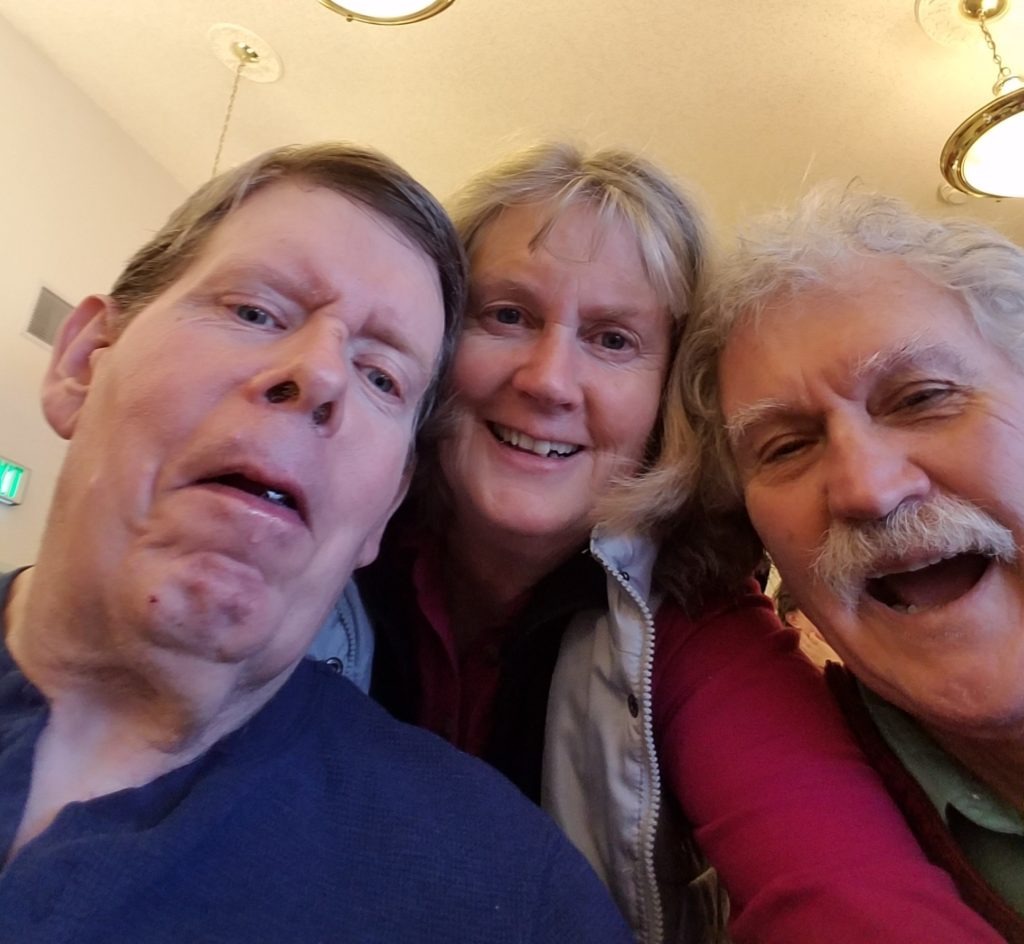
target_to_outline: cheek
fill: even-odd
[[[497,386],[496,379],[500,371],[500,359],[494,350],[472,335],[464,335],[457,348],[453,362],[449,383],[449,390],[464,404],[471,404],[485,397]]]
[[[76,434],[77,438],[94,442],[94,459],[116,469],[118,475],[135,477],[140,470],[162,464],[170,459],[174,450],[202,421],[209,405],[196,395],[176,395],[183,389],[181,378],[168,378],[152,367],[148,370],[108,372],[90,391]],[[186,378],[183,390],[189,390]]]
[[[378,438],[372,454],[373,462],[338,462],[333,472],[331,493],[333,499],[328,516],[333,526],[323,529],[322,547],[326,549],[328,559],[346,558],[366,534],[373,532],[392,513],[405,480],[407,441],[403,436],[396,435],[393,442],[382,445],[378,429]],[[335,568],[336,564],[326,563],[329,570]]]
[[[657,421],[660,403],[661,385],[653,375],[649,382],[638,384],[633,391],[625,390],[612,379],[600,386],[600,400],[591,404],[591,435],[609,451],[635,462],[642,460]]]
[[[339,495],[354,494],[357,507],[366,504],[366,515],[373,517],[375,508],[389,503],[405,478],[414,435],[410,425],[403,422],[393,422],[386,428],[377,416],[371,412],[361,434],[339,444],[341,456],[337,477]],[[360,442],[373,444],[371,449],[359,448],[356,444]],[[352,488],[355,482],[362,483],[358,489]]]
[[[799,573],[806,569],[806,559],[817,552],[817,540],[810,537],[809,529],[800,521],[799,509],[791,510],[779,495],[748,486],[744,493],[744,500],[748,515],[759,537],[780,571],[792,569],[793,573]]]
[[[219,350],[212,355],[202,340],[182,333],[153,332],[133,335],[129,331],[119,343],[125,346],[115,359],[115,347],[105,361],[107,369],[103,373],[106,414],[117,418],[117,426],[124,431],[133,429],[146,439],[175,442],[178,437],[189,435],[221,401],[225,385],[225,365],[238,362],[237,351],[233,357]]]
[[[469,413],[460,406],[455,406],[447,433],[438,446],[438,463],[442,477],[456,494],[465,490],[474,480],[468,458],[469,445],[475,425]]]
[[[949,490],[978,505],[1013,533],[1019,546],[1024,546],[1024,491],[1021,487],[1024,467],[1024,431],[1016,441],[1009,444],[1001,437],[990,437],[988,442],[973,444],[969,450],[957,451],[961,455],[989,456],[981,466],[959,465],[951,472]],[[963,476],[964,472],[972,472],[972,479],[961,484],[952,484],[957,476]]]

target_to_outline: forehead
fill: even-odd
[[[603,214],[586,201],[577,201],[564,206],[552,202],[508,207],[475,239],[470,256],[471,295],[479,302],[492,296],[507,295],[513,300],[542,307],[572,298],[580,313],[614,313],[651,323],[656,330],[667,329],[671,322],[666,301],[649,277],[642,260],[639,240],[629,223],[614,215]]]
[[[218,279],[248,284],[269,283],[270,287],[311,306],[341,301],[351,308],[409,333],[411,345],[432,362],[443,332],[444,314],[438,269],[425,251],[411,243],[386,217],[362,203],[334,191],[308,183],[288,180],[272,183],[249,196],[214,228],[197,258],[179,280],[179,290]]]
[[[634,269],[643,277],[639,240],[629,224],[618,215],[603,214],[586,200],[579,199],[564,205],[554,200],[506,207],[480,233],[474,242],[470,257],[474,269],[516,260],[526,262],[535,257],[538,261],[553,260],[572,265],[614,259],[622,266]]]
[[[723,412],[730,423],[735,412],[749,407],[752,402],[808,397],[822,384],[851,397],[858,386],[902,368],[954,366],[994,355],[993,347],[980,336],[961,299],[899,263],[889,260],[867,260],[851,271],[837,276],[829,286],[815,287],[769,304],[757,318],[741,319],[731,330],[720,359],[718,371]],[[955,356],[943,357],[942,351],[955,352]]]
[[[436,280],[435,267],[424,251],[410,242],[388,218],[359,201],[327,188],[297,180],[281,180],[263,187],[247,197],[213,229],[199,256],[202,261],[238,254],[275,254],[283,250],[287,252],[289,260],[296,254],[289,249],[294,246],[313,263],[321,264],[330,269],[357,268],[369,263],[373,272],[396,269],[398,263],[417,262],[412,267],[419,276],[425,269]]]

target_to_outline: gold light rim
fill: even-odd
[[[994,194],[979,189],[970,184],[963,174],[963,162],[969,150],[986,132],[999,123],[1024,111],[1024,87],[994,99],[970,116],[955,129],[944,146],[940,156],[940,168],[943,177],[950,185],[963,192],[978,196],[1010,198],[1005,194]]]
[[[418,22],[432,17],[442,12],[454,3],[454,0],[435,0],[419,11],[402,16],[389,18],[383,17],[375,17],[365,14],[352,11],[342,5],[331,0],[320,0],[321,4],[330,10],[344,17],[349,21],[356,21],[376,25],[403,25]]]
[[[960,15],[975,21],[980,20],[980,13],[986,0],[961,0],[959,7]],[[995,6],[990,10],[985,12],[985,19],[990,22],[1003,17],[1009,8],[1009,0],[995,0]]]

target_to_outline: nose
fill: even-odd
[[[535,335],[524,348],[522,360],[515,372],[513,382],[514,388],[549,409],[569,410],[578,406],[582,399],[580,369],[575,331],[569,326],[550,324]]]
[[[871,520],[884,518],[905,501],[925,499],[931,490],[929,475],[913,460],[897,431],[870,429],[853,434],[847,433],[832,437],[828,445],[827,470],[827,499],[831,514],[836,519]]]
[[[322,435],[331,436],[340,427],[343,397],[347,387],[349,374],[346,356],[346,337],[341,325],[309,323],[275,343],[270,363],[252,379],[252,394],[277,409],[288,410],[307,417],[312,426]]]

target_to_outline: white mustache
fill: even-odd
[[[947,558],[966,553],[980,554],[1008,563],[1016,562],[1019,552],[1011,532],[985,513],[968,502],[941,494],[926,502],[901,505],[883,519],[858,523],[838,522],[829,528],[811,571],[847,604],[853,604],[867,578],[893,562],[914,554]]]

